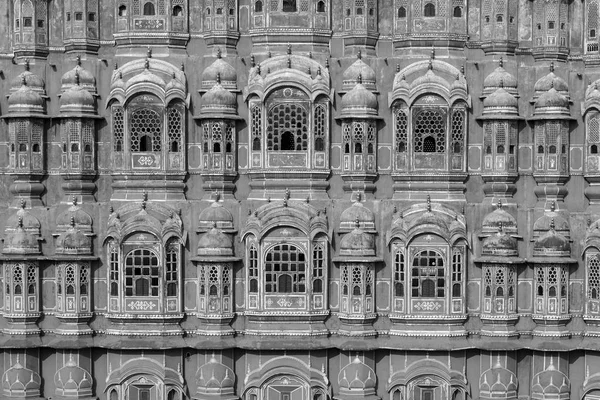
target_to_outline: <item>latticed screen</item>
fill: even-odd
[[[110,241],[109,244],[109,264],[110,272],[109,276],[110,280],[110,296],[119,296],[119,257],[118,248],[115,242]]]
[[[424,109],[416,109],[414,113],[414,127],[413,131],[414,137],[414,151],[418,153],[444,153],[446,148],[446,117],[444,112],[439,109],[426,108]]]
[[[313,267],[312,274],[313,284],[312,293],[323,293],[325,274],[324,275],[326,259],[325,261],[325,248],[323,244],[319,243],[314,245],[313,250]]]
[[[412,266],[412,297],[421,297],[425,298],[438,297],[444,298],[445,294],[445,274],[444,261],[442,255],[432,250],[426,250],[418,253],[414,256]]]
[[[133,152],[160,152],[162,147],[161,139],[162,123],[162,118],[156,111],[149,109],[140,109],[131,113],[130,120],[130,150]]]
[[[169,151],[174,152],[179,152],[183,151],[182,145],[183,123],[183,118],[181,110],[174,107],[168,108],[168,117],[167,121],[168,125],[168,129]]]
[[[120,107],[113,107],[113,150],[117,152],[123,151],[124,137],[124,122],[123,109]]]
[[[273,106],[269,111],[268,117],[267,138],[267,150],[274,150],[291,151],[296,150],[308,150],[308,114],[304,105],[293,103],[283,103]]]
[[[462,296],[462,290],[463,258],[463,254],[462,249],[455,249],[452,256],[452,297],[459,298]]]
[[[268,293],[305,293],[306,289],[306,265],[305,254],[298,247],[288,244],[275,245],[266,255],[265,262],[265,291]]]
[[[515,278],[516,274],[514,266],[500,264],[498,265],[486,265],[484,268],[484,293],[485,304],[484,311],[500,313],[509,312],[514,312],[514,300],[516,289],[516,283]]]
[[[397,108],[395,114],[395,148],[396,152],[407,152],[408,130],[408,118],[406,110],[401,108]]]
[[[327,130],[327,119],[326,104],[318,104],[315,106],[314,117],[314,151],[325,151],[326,136]]]
[[[592,45],[588,44],[587,49],[588,52],[598,51],[598,21],[599,17],[598,2],[597,0],[588,1],[587,8],[587,39],[589,42],[593,42]]]
[[[588,255],[587,262],[587,296],[592,299],[596,300],[600,299],[600,259],[596,253],[592,255]]]
[[[256,293],[258,292],[258,281],[259,277],[258,272],[258,254],[256,246],[253,243],[250,247],[249,254],[248,272],[250,280],[249,285],[249,292]]]
[[[130,252],[125,259],[125,296],[159,296],[159,265],[158,258],[154,252],[148,249],[137,249]]]
[[[464,129],[465,115],[464,110],[460,109],[461,110],[454,110],[452,114],[452,152],[456,154],[462,154],[463,150],[464,136]]]
[[[166,258],[166,292],[167,296],[177,296],[178,292],[178,269],[179,247],[176,243],[169,243],[167,247]]]
[[[261,150],[261,146],[262,118],[261,109],[260,105],[256,104],[251,107],[251,127],[252,149],[253,151],[257,151]]]
[[[600,114],[596,113],[590,114],[587,120],[587,148],[588,152],[587,157],[587,172],[596,172],[600,170],[600,153],[599,149],[600,145]]]
[[[394,255],[394,296],[399,297],[403,297],[405,294],[406,274],[405,257],[403,251],[397,249]]]

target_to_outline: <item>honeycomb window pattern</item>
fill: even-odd
[[[325,136],[327,131],[326,116],[326,107],[323,103],[315,106],[314,118],[314,122],[315,126],[314,133],[315,140],[314,145],[315,151],[325,151]]]
[[[267,149],[277,151],[306,151],[308,148],[308,115],[305,108],[299,104],[289,103],[276,104],[270,111],[268,117],[267,140]]]
[[[181,112],[175,108],[169,108],[168,113],[168,129],[169,147],[171,152],[180,152],[183,150],[182,141],[183,124]]]
[[[251,127],[252,139],[252,151],[260,151],[261,149],[262,118],[261,107],[257,104],[251,107],[251,117],[252,123]]]
[[[70,295],[74,295],[76,292],[76,290],[75,269],[73,265],[68,265],[65,269],[65,294]]]
[[[123,152],[124,130],[124,124],[123,109],[119,107],[115,107],[113,110],[113,133],[114,141],[113,150],[117,152]]]
[[[80,266],[80,277],[79,281],[80,289],[80,294],[84,295],[88,294],[89,276],[89,271],[88,267],[84,265],[85,266]]]
[[[131,134],[130,144],[132,152],[160,152],[162,147],[161,138],[161,132],[162,122],[158,113],[149,109],[140,109],[132,113],[130,122]]]
[[[418,153],[428,152],[437,153],[445,153],[445,116],[441,111],[433,109],[425,109],[417,112],[416,115],[414,130],[414,151]]]
[[[464,124],[465,116],[463,110],[455,110],[452,114],[452,133],[453,153],[462,153],[463,149],[464,139]]]
[[[398,108],[395,114],[395,148],[396,152],[406,152],[407,148],[407,138],[408,120],[407,115],[405,110]]]

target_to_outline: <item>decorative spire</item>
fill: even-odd
[[[71,200],[72,205],[75,206],[77,205],[77,197],[74,195],[72,195]]]
[[[317,70],[317,76],[321,76],[322,74],[321,67],[319,66]]]
[[[114,64],[114,70],[118,70],[118,64],[116,61]]]
[[[357,54],[357,57],[359,60],[362,59],[362,54],[360,50],[359,50]]]
[[[76,57],[76,64],[77,66],[81,66],[81,57],[82,56],[78,55]]]
[[[18,218],[18,226],[19,228],[23,228],[23,218],[24,217],[20,216]]]
[[[400,71],[400,64],[398,64],[400,63],[396,64],[396,72],[399,73]]]
[[[433,65],[432,60],[434,59],[429,59],[428,64],[428,70],[432,71],[433,69]]]
[[[29,59],[26,59],[25,61],[24,68],[25,66],[25,71],[30,71],[30,63]]]
[[[20,203],[21,210],[22,209],[24,210],[26,207],[26,203],[25,199],[21,198]]]
[[[287,50],[287,54],[290,55],[292,54],[292,51],[291,44],[288,43]]]
[[[27,85],[26,78],[24,75],[22,76],[21,77],[21,82],[22,86],[26,86]]]
[[[502,76],[500,79],[500,88],[504,88],[504,79]]]
[[[185,65],[183,61],[180,66],[180,69],[183,73],[185,70]]]
[[[498,200],[497,207],[497,209],[502,209],[503,205],[501,200]]]
[[[220,47],[217,47],[216,52],[216,57],[219,59],[221,59],[222,55]]]
[[[258,74],[260,75],[261,73],[261,66],[259,65],[255,67],[257,68],[257,73]]]
[[[308,55],[311,60],[313,58],[312,51],[311,52],[310,50]]]
[[[312,76],[312,72],[310,67],[308,67],[307,72],[308,75],[311,76]]]
[[[553,73],[555,68],[554,65],[554,64],[555,63],[551,62],[549,67],[550,71],[551,72]]]
[[[503,222],[499,222],[498,229],[498,233],[501,234],[503,233]]]
[[[71,215],[70,220],[70,225],[71,227],[75,227],[75,219],[73,215]]]
[[[251,67],[255,67],[256,66],[255,61],[255,59],[254,54],[251,54],[250,57]]]
[[[461,65],[460,70],[460,74],[464,76],[465,72],[465,66],[463,65]],[[458,76],[457,79],[458,81]]]
[[[149,58],[146,58],[145,61],[145,69],[147,70],[149,69],[150,63]]]
[[[329,69],[330,65],[329,63],[329,59],[326,59],[325,62],[325,68]]]
[[[431,199],[429,193],[427,196],[426,202],[427,200],[427,211],[430,212],[431,212]]]
[[[148,46],[147,53],[147,58],[152,58],[152,49],[149,47]]]
[[[145,191],[144,190],[143,197],[141,205],[142,210],[146,210],[148,197],[148,193]]]
[[[360,227],[360,221],[358,215],[355,220],[355,229],[359,229]]]
[[[288,69],[289,67],[291,70],[292,66],[291,57],[288,57],[287,62]]]
[[[504,64],[503,57],[500,57],[499,62],[499,67],[503,67],[503,62]]]
[[[360,72],[359,75],[357,77],[357,84],[362,84],[362,75]]]
[[[78,87],[80,84],[80,77],[79,72],[77,69],[75,72],[75,83]]]
[[[430,57],[431,60],[435,59],[435,48],[432,44],[431,56]]]
[[[550,224],[550,229],[551,231],[555,231],[555,225],[554,218],[552,218]]]
[[[555,211],[556,207],[555,203],[553,200],[550,205],[550,211],[553,212]]]
[[[221,84],[221,77],[220,72],[218,72],[216,78],[216,80],[217,84]]]

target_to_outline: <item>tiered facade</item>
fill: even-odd
[[[596,0],[12,0],[0,2],[0,131],[0,399],[119,400],[380,400],[534,400],[600,399],[600,1]]]

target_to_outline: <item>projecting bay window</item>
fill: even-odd
[[[500,174],[517,173],[517,157],[516,153],[517,149],[517,134],[518,136],[517,122],[513,121],[491,121],[487,120],[483,122],[484,126],[484,159],[483,168],[485,173]]]
[[[69,263],[56,265],[56,280],[57,310],[62,316],[68,317],[91,312],[90,297],[90,265],[86,263]]]
[[[232,297],[232,269],[230,264],[203,264],[199,265],[199,311],[204,314],[209,315],[218,315],[229,314],[233,312]]]
[[[4,279],[5,289],[4,316],[21,315],[25,317],[29,314],[37,316],[39,315],[38,267],[32,263],[25,262],[13,263],[4,263]]]
[[[483,313],[490,315],[504,315],[516,313],[516,267],[512,265],[496,264],[486,264],[483,268]]]
[[[539,175],[568,175],[568,169],[569,133],[569,122],[558,120],[549,120],[545,121],[535,121],[535,155],[534,174]]]
[[[569,283],[568,272],[569,264],[537,264],[534,269],[534,318],[555,317],[567,316],[569,311],[568,300]]]
[[[374,313],[374,272],[372,264],[368,263],[362,264],[350,264],[342,263],[340,271],[341,275],[340,282],[341,287],[340,306],[340,311],[343,316],[348,317],[356,316],[361,317]]]
[[[351,120],[343,122],[343,170],[345,173],[350,172],[375,172],[377,167],[376,156],[376,120]]]
[[[235,121],[229,120],[218,120],[210,121],[210,120],[202,124],[203,134],[202,138],[203,154],[203,169],[207,171],[220,172],[235,172],[235,150],[236,146],[235,141]]]

